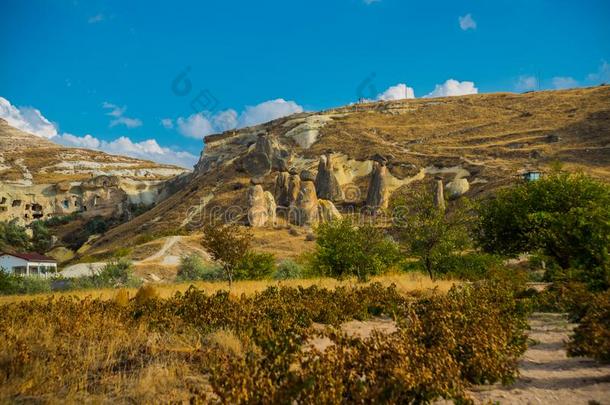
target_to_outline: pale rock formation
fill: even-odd
[[[469,191],[470,187],[468,180],[465,178],[458,178],[460,179],[455,179],[445,185],[445,191],[450,199],[454,199],[459,197]]]
[[[252,179],[247,198],[248,202],[248,222],[253,227],[263,227],[269,224],[273,224],[275,221],[276,204],[273,195],[269,192],[263,190],[260,179]]]
[[[343,192],[333,170],[333,165],[330,152],[325,155],[320,156],[318,167],[318,172],[315,181],[316,190],[318,198],[334,201],[341,201],[344,199]]]
[[[298,197],[300,191],[301,183],[300,177],[296,169],[292,168],[289,173],[288,186],[288,194],[287,198],[288,206],[292,206],[292,205],[296,204]]]
[[[314,178],[311,172],[305,170],[300,173],[300,188],[296,203],[292,210],[290,217],[291,222],[297,225],[304,226],[308,226],[315,225],[319,221],[318,202],[314,181]]]
[[[323,199],[318,200],[319,213],[319,217],[320,221],[325,222],[330,222],[342,218],[342,216],[335,206],[332,201]]]
[[[366,202],[367,206],[374,209],[385,209],[388,205],[388,186],[386,176],[387,178],[387,168],[384,162],[376,161],[373,166],[373,169],[368,188]]]

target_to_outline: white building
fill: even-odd
[[[0,252],[0,268],[10,273],[24,275],[28,275],[48,276],[57,272],[57,263],[55,259],[36,253],[4,253]]]

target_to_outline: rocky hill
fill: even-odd
[[[167,195],[166,181],[185,173],[185,169],[127,157],[111,155],[97,151],[63,147],[49,141],[9,126],[5,120],[0,119],[0,220],[11,220],[16,219],[22,223],[28,223],[36,219],[43,219],[79,212],[86,216],[97,216],[110,217],[123,214],[130,204],[141,204],[148,205],[158,202]]]
[[[367,207],[375,210],[385,207],[396,190],[424,182],[442,183],[445,193],[452,197],[466,194],[474,197],[517,180],[526,171],[544,171],[555,162],[561,162],[567,170],[582,170],[597,177],[610,180],[610,87],[536,92],[524,94],[502,93],[443,98],[406,100],[358,104],[316,113],[302,113],[254,127],[208,136],[199,163],[175,194],[141,216],[108,232],[96,242],[93,250],[99,252],[132,243],[134,235],[155,235],[199,230],[205,215],[223,213],[228,218],[249,222],[258,234],[265,234],[267,247],[271,250],[275,244],[286,245],[287,231],[279,225],[289,223],[307,226],[348,209]]]

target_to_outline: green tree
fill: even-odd
[[[395,213],[398,206],[407,209],[406,216],[397,227],[400,238],[410,255],[418,257],[421,265],[433,280],[441,268],[442,261],[452,255],[458,254],[470,245],[469,229],[471,222],[471,217],[468,211],[468,201],[464,199],[455,202],[447,209],[439,208],[435,205],[433,192],[426,189],[417,190],[409,197],[404,196],[397,198],[394,204]]]
[[[218,221],[208,221],[203,228],[203,234],[202,245],[214,260],[221,263],[223,270],[230,287],[236,275],[236,271],[250,251],[252,236],[248,230],[235,224],[225,224]]]
[[[18,225],[15,220],[11,221],[4,221],[0,222],[0,249],[3,250],[9,249],[19,251],[27,251],[31,248],[28,236],[25,228]]]
[[[603,183],[581,173],[573,174],[557,171],[535,182],[522,183],[498,192],[496,196],[485,201],[480,206],[479,215],[480,219],[476,231],[476,237],[481,247],[488,252],[510,255],[516,255],[520,253],[538,251],[552,260],[563,269],[581,269],[584,280],[607,288],[610,263],[610,185]]]
[[[32,246],[35,251],[40,253],[44,253],[51,249],[52,245],[52,236],[49,230],[43,221],[35,221],[31,224],[32,234],[33,232],[32,241]]]
[[[356,276],[359,281],[366,281],[370,275],[380,274],[400,259],[400,255],[397,244],[387,238],[382,230],[370,225],[366,225],[358,227],[354,226],[349,218],[323,223],[316,228],[316,250],[313,257],[313,269],[319,273],[340,279],[351,276]]]

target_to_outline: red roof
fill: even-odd
[[[28,261],[35,262],[56,262],[56,260],[50,257],[37,253],[13,253],[1,252],[0,256],[7,255],[17,257]]]

